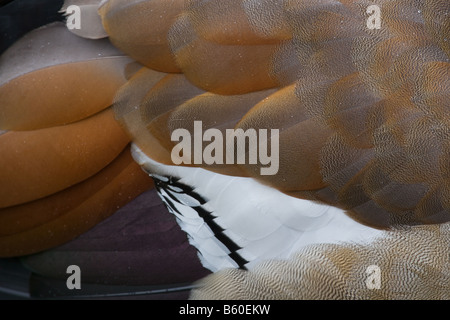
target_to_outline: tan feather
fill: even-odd
[[[221,95],[239,95],[245,100],[250,92],[273,89],[273,94],[256,102],[236,124],[236,128],[280,129],[280,170],[276,176],[259,176],[253,165],[241,165],[244,171],[255,178],[293,196],[319,200],[346,209],[352,217],[369,225],[386,228],[390,226],[441,223],[449,220],[448,196],[440,191],[447,183],[442,175],[442,163],[448,158],[444,146],[449,136],[449,59],[444,39],[447,33],[445,16],[450,8],[441,1],[381,1],[382,29],[372,30],[367,27],[369,1],[276,1],[264,6],[256,1],[212,2],[187,1],[179,4],[177,17],[170,13],[165,23],[171,22],[159,34],[147,34],[146,42],[162,41],[170,47],[170,56],[190,83],[193,96],[198,88],[216,95],[217,105],[221,105]],[[142,117],[140,127],[148,127],[148,131],[169,153],[173,145],[169,135],[178,126],[172,118],[156,118],[172,109],[182,108],[184,115],[196,114],[194,104],[181,101],[167,105],[165,99],[140,104],[143,110],[159,108],[157,115]],[[111,1],[102,12],[104,20],[108,20],[108,10],[121,17],[118,1]],[[165,5],[149,0],[146,4],[161,13]],[[151,149],[140,145],[142,149],[156,157]],[[405,195],[392,198],[394,190]],[[157,91],[149,86],[149,98]],[[221,127],[221,117],[216,117],[216,125]],[[208,103],[214,106],[214,96],[210,96]],[[434,199],[432,209],[428,199]]]
[[[35,131],[9,132],[0,137],[0,148],[2,152],[0,156],[0,182],[0,208],[12,206],[45,197],[74,185],[93,175],[102,169],[118,156],[129,142],[129,138],[115,120],[111,109],[107,109],[101,113],[85,120],[64,126],[48,128]]]
[[[132,61],[121,53],[109,43],[107,39],[96,41],[83,39],[73,34],[61,23],[54,23],[32,31],[12,46],[1,56],[0,63],[0,128],[4,130],[31,130],[66,124],[83,119],[109,107],[115,92],[126,81],[124,73],[125,66]]]

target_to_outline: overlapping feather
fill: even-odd
[[[124,121],[140,147],[156,160],[170,164],[167,154],[174,145],[169,136],[177,127],[192,130],[194,119],[221,128],[280,129],[280,170],[276,176],[255,176],[257,165],[241,165],[239,169],[223,166],[222,173],[249,175],[292,196],[318,200],[347,210],[352,217],[368,225],[385,228],[395,225],[414,225],[446,222],[449,218],[448,195],[443,191],[447,178],[440,174],[449,162],[445,146],[449,136],[449,58],[445,43],[447,4],[433,1],[380,1],[383,28],[371,30],[367,26],[369,1],[279,1],[262,4],[256,1],[177,1],[158,29],[137,28],[146,34],[137,34],[122,24],[128,19],[136,19],[148,11],[163,14],[168,3],[158,1],[139,1],[135,2],[107,1],[100,9],[104,24],[119,47],[152,69],[167,72],[182,71],[179,76],[169,75],[156,83],[150,83],[144,99],[128,104],[119,99],[115,109],[123,117],[131,108],[139,108],[133,121]],[[166,48],[166,59],[173,60],[170,67],[148,56],[153,64],[146,64],[144,56],[156,52],[149,43],[155,43]],[[240,99],[225,106],[222,101],[236,96]],[[143,41],[133,38],[121,38],[128,31]],[[143,135],[155,143],[141,142]],[[221,117],[221,108],[231,116]],[[166,152],[160,150],[153,145],[158,143]],[[405,196],[392,197],[401,191]],[[203,91],[207,92],[208,100],[204,100]],[[163,92],[172,92],[170,99]],[[148,15],[150,20],[159,18]],[[203,166],[218,171],[215,167]]]

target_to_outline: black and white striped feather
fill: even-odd
[[[226,176],[202,169],[179,166],[170,166],[158,163],[144,154],[137,146],[133,145],[132,152],[134,158],[154,179],[158,193],[170,212],[175,215],[180,226],[187,233],[190,243],[197,248],[202,264],[213,272],[228,268],[250,269],[259,262],[270,259],[287,259],[301,248],[311,244],[351,242],[356,243],[367,243],[381,236],[384,232],[363,225],[351,219],[340,209],[288,196],[251,178]]]

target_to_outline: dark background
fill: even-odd
[[[0,0],[0,54],[4,52],[7,48],[17,40],[28,32],[36,28],[54,21],[61,21],[65,19],[59,12],[65,0]]]

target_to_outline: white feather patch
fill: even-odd
[[[175,214],[182,229],[189,235],[190,243],[196,247],[199,252],[199,256],[204,266],[214,272],[226,268],[245,267],[251,269],[253,265],[268,259],[287,259],[300,249],[310,244],[351,242],[356,243],[367,243],[383,235],[383,231],[378,230],[362,225],[348,217],[341,209],[291,197],[262,184],[251,178],[226,176],[198,168],[164,165],[156,162],[145,155],[137,146],[133,145],[132,152],[134,159],[148,172],[166,186],[160,190],[162,199],[169,199],[174,210],[169,210]],[[183,193],[183,185],[188,192]]]

